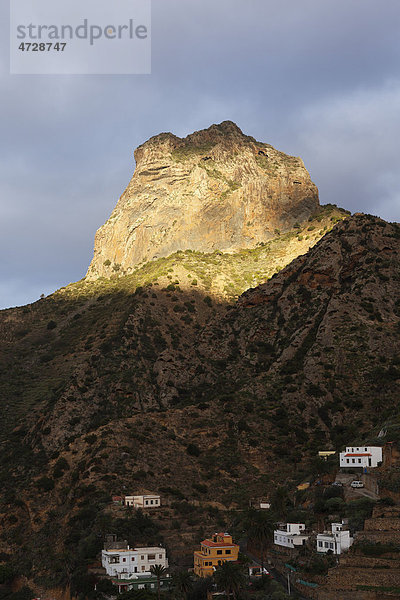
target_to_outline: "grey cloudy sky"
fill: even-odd
[[[389,220],[400,220],[399,164],[400,114],[400,5],[398,0],[158,0],[152,0],[152,75],[128,76],[9,76],[9,13],[5,1],[0,5],[0,211],[0,308],[29,302],[83,276],[91,259],[95,230],[106,220],[131,177],[134,168],[133,149],[149,137],[165,130],[181,136],[227,119],[235,121],[243,131],[290,154],[301,156],[319,188],[321,203],[333,202],[352,211],[370,212]]]

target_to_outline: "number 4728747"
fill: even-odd
[[[47,51],[59,51],[63,52],[67,44],[65,43],[48,43],[50,42],[44,43],[45,42],[39,43],[34,43],[22,42],[19,46],[19,50],[24,51],[42,52]]]

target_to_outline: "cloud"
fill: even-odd
[[[320,189],[322,202],[331,201],[350,209],[372,212],[389,219],[399,218],[395,145],[400,133],[398,113],[398,69],[400,49],[398,42],[398,0],[378,4],[375,0],[301,0],[245,0],[153,0],[153,72],[151,76],[9,76],[8,71],[8,3],[0,4],[0,155],[0,251],[3,258],[0,268],[1,306],[36,300],[37,295],[82,277],[90,261],[95,230],[106,220],[133,173],[133,148],[163,130],[182,136],[225,119],[235,120],[245,132],[288,153],[301,155]]]
[[[321,200],[340,204],[353,211],[371,212],[389,220],[400,219],[400,212],[398,172],[398,141],[400,137],[400,81],[392,80],[380,88],[355,90],[348,94],[329,98],[322,102],[305,107],[297,119],[297,140],[307,164],[320,188]]]

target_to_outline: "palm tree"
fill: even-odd
[[[274,513],[276,513],[279,518],[286,518],[288,511],[288,505],[290,504],[290,500],[288,494],[288,490],[284,486],[280,486],[276,488],[271,497],[271,507]]]
[[[178,599],[181,600],[186,598],[193,587],[193,582],[190,573],[187,571],[177,571],[173,576],[173,588]]]
[[[246,585],[246,578],[241,566],[236,563],[228,561],[224,561],[221,565],[216,568],[214,575],[215,582],[220,589],[224,590],[227,598],[229,600],[231,593],[236,600],[238,592]]]
[[[165,576],[167,569],[161,565],[159,565],[161,564],[151,565],[150,570],[151,574],[155,576],[157,579],[157,592],[158,600],[160,600],[160,583],[161,577]]]
[[[261,559],[262,575],[264,575],[264,557],[265,551],[268,546],[273,534],[274,524],[272,517],[268,513],[257,511],[251,511],[248,516],[247,524],[249,537],[256,543],[260,550],[261,554]]]

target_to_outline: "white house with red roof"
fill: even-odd
[[[346,447],[345,451],[340,453],[340,467],[348,468],[352,468],[356,467],[361,468],[366,468],[368,467],[373,468],[378,466],[378,463],[382,462],[382,447],[366,446],[361,446],[359,447]]]

